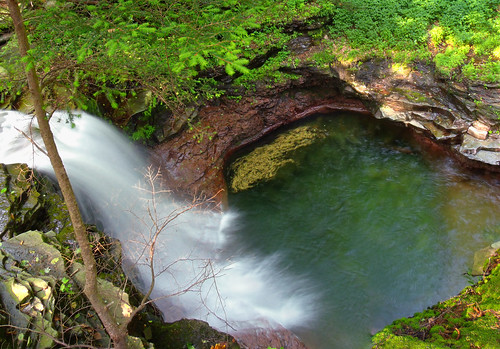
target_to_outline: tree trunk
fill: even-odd
[[[37,75],[34,66],[25,72],[26,73],[29,89],[32,97],[40,132],[62,193],[63,197],[68,209],[74,230],[75,237],[80,247],[85,269],[85,280],[84,293],[88,298],[92,306],[97,313],[110,337],[113,341],[116,348],[127,348],[127,332],[116,323],[99,295],[97,285],[97,271],[96,264],[87,234],[73,190],[66,171],[57,149],[52,132],[50,128],[48,119],[43,107],[43,100]],[[19,45],[19,49],[21,57],[26,57],[29,50],[29,45],[25,28],[17,1],[13,0],[7,0],[9,11],[13,21]]]

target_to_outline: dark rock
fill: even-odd
[[[52,230],[59,236],[63,238],[72,232],[72,228],[68,212],[62,199],[57,192],[57,188],[47,179],[28,168],[26,164],[16,164],[6,165],[0,164],[0,209],[0,235],[11,237],[29,230],[42,230],[47,231]]]
[[[287,47],[290,51],[296,54],[300,54],[305,52],[311,47],[312,43],[312,39],[310,36],[304,35],[303,36],[299,36],[293,39],[288,42]]]
[[[226,349],[236,349],[240,347],[233,337],[224,333],[218,331],[212,328],[205,322],[200,320],[183,319],[169,324],[153,323],[150,328],[151,334],[151,341],[156,348],[171,349],[175,349],[188,348],[188,345],[191,345],[198,349],[209,349],[217,344],[221,345],[226,344]]]

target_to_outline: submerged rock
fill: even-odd
[[[485,270],[485,266],[487,266],[489,262],[490,257],[495,255],[496,251],[500,249],[500,241],[494,243],[487,247],[475,252],[474,257],[474,261],[471,273],[471,275],[476,276],[480,276],[484,274]]]
[[[317,128],[310,126],[302,126],[281,134],[271,143],[257,148],[247,155],[240,158],[233,163],[230,168],[231,176],[229,187],[231,191],[236,192],[248,189],[256,185],[260,182],[272,179],[278,172],[280,168],[294,163],[290,156],[292,152],[298,149],[312,144],[318,140],[326,136],[325,132]]]

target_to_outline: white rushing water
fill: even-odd
[[[148,248],[157,234],[154,257],[155,269],[155,289],[152,295],[168,322],[188,317],[205,320],[218,329],[230,332],[262,324],[281,325],[287,328],[301,327],[309,321],[313,310],[314,299],[301,282],[274,267],[273,261],[250,256],[233,256],[234,252],[224,250],[228,234],[238,223],[234,214],[207,212],[195,208],[182,212],[190,206],[173,200],[167,192],[161,191],[161,179],[154,182],[157,195],[153,195],[145,175],[148,171],[147,154],[133,145],[111,125],[97,118],[82,112],[74,112],[73,125],[67,112],[56,112],[51,119],[51,125],[57,145],[85,217],[92,220],[109,235],[120,240],[123,246],[125,263],[130,275],[134,275],[141,290],[145,291],[151,282],[148,253]],[[52,171],[48,157],[37,148],[43,146],[33,117],[14,111],[0,111],[0,163],[25,163],[51,176]],[[166,228],[158,230],[157,226],[168,222]]]

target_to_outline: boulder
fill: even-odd
[[[464,134],[462,144],[454,147],[458,152],[467,158],[474,161],[497,167],[500,165],[500,139],[497,135],[491,136],[486,139],[479,139],[469,134]]]
[[[54,347],[53,338],[57,338],[59,334],[53,324],[53,320],[55,308],[55,287],[60,273],[65,273],[60,253],[53,254],[55,249],[42,241],[40,232],[29,232],[3,242],[0,254],[3,263],[0,269],[0,299],[3,306],[9,315],[9,324],[15,326],[17,335],[15,339],[17,347],[35,348],[40,349]],[[54,262],[53,255],[59,256]]]
[[[63,258],[59,250],[45,241],[48,240],[42,232],[38,231],[30,231],[18,235],[2,243],[2,250],[18,263],[24,266],[27,272],[33,275],[51,275],[58,279],[62,279],[66,274]]]
[[[0,164],[0,236],[12,237],[17,234],[30,230],[43,230],[47,231],[52,230],[59,236],[60,240],[64,240],[73,230],[71,225],[70,218],[65,205],[61,197],[57,192],[57,188],[53,185],[51,181],[28,168],[27,164],[12,164],[8,165]]]
[[[471,275],[475,276],[479,276],[483,275],[485,266],[489,260],[489,258],[493,256],[500,248],[500,241],[497,241],[489,246],[475,252],[474,257],[474,261],[471,273]]]

